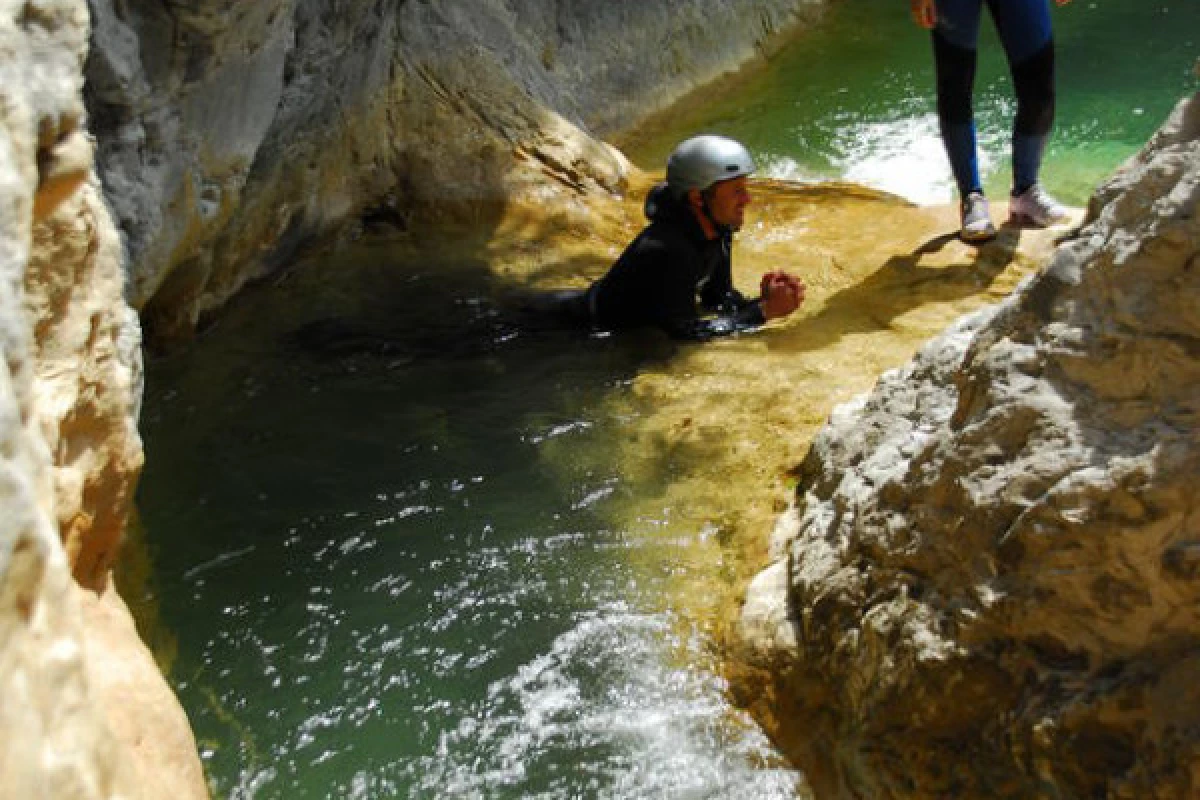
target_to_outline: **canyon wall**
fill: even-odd
[[[923,348],[908,366],[885,374],[870,394],[835,411],[803,462],[794,508],[781,519],[772,538],[773,563],[751,583],[741,615],[735,683],[739,695],[805,772],[819,797],[922,798],[934,797],[1191,798],[1200,788],[1200,317],[1200,96],[1184,102],[1149,144],[1094,193],[1084,226],[1060,246],[1048,267],[1001,305],[968,317]]]
[[[203,797],[207,794],[195,742],[183,712],[143,644],[111,580],[143,456],[136,425],[141,388],[141,319],[164,337],[186,334],[205,310],[218,307],[246,281],[285,265],[306,244],[356,224],[380,223],[421,236],[425,227],[454,222],[485,228],[507,205],[524,202],[586,220],[587,198],[618,195],[631,168],[619,154],[586,131],[615,129],[754,56],[819,5],[818,0],[696,0],[682,4],[556,0],[362,3],[290,1],[178,3],[95,0],[0,0],[0,490],[0,765],[0,795],[24,798]]]
[[[394,3],[347,3],[330,0],[271,0],[250,4],[221,0],[186,3],[90,0],[96,32],[87,68],[89,125],[98,138],[100,172],[130,256],[130,302],[141,311],[149,340],[188,335],[204,312],[219,306],[245,283],[287,264],[303,246],[362,217],[420,233],[450,220],[485,229],[505,205],[526,201],[545,211],[555,208],[587,225],[580,198],[620,192],[630,167],[619,153],[592,136],[625,126],[751,59],[820,8],[824,0],[690,0],[684,3],[563,0],[410,0]]]
[[[16,798],[206,797],[207,793],[195,744],[183,711],[136,634],[128,611],[109,580],[143,456],[135,421],[140,388],[140,334],[136,313],[123,301],[124,278],[120,244],[93,170],[93,141],[84,128],[83,69],[89,30],[86,6],[71,0],[0,3],[0,349],[0,652],[0,794]]]

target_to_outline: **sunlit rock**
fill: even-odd
[[[806,773],[819,797],[1193,797],[1200,788],[1200,555],[1200,320],[1200,98],[1182,104],[1146,148],[1095,193],[1084,228],[1061,246],[1048,267],[1007,301],[966,318],[927,345],[907,366],[886,373],[869,395],[834,412],[800,468],[796,505],[779,528],[775,565],[751,584],[740,625],[739,694]]]
[[[92,144],[83,127],[82,70],[88,35],[87,7],[81,0],[0,4],[0,279],[0,542],[0,794],[15,798],[204,797],[206,791],[195,746],[182,711],[133,628],[129,613],[108,584],[143,456],[135,422],[140,376],[139,329],[135,313],[123,301],[124,278],[118,238],[92,172]]]

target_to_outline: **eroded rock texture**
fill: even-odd
[[[202,312],[221,304],[247,280],[284,265],[305,244],[361,215],[396,227],[425,229],[449,218],[483,229],[509,204],[522,201],[571,210],[584,194],[620,191],[629,167],[620,154],[585,132],[625,125],[749,58],[824,0],[690,0],[686,2],[583,2],[579,0],[465,0],[353,3],[312,0],[170,2],[91,0],[96,32],[87,71],[91,130],[99,137],[101,174],[131,257],[131,299],[155,340],[190,331]]]
[[[750,587],[741,619],[738,691],[809,777],[819,797],[932,797],[1191,798],[1200,788],[1200,316],[1200,97],[1182,104],[1146,148],[1095,193],[1084,228],[1060,247],[1048,268],[1001,305],[968,317],[926,346],[907,367],[886,374],[870,395],[837,410],[804,461],[795,509],[781,520],[772,540],[776,560]]]
[[[124,280],[119,242],[92,171],[92,144],[83,127],[82,83],[88,32],[87,6],[76,0],[0,3],[0,352],[0,676],[0,796],[19,798],[202,797],[206,792],[195,745],[183,713],[133,629],[129,613],[108,584],[143,454],[135,422],[140,357],[138,319],[122,298]]]

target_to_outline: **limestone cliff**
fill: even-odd
[[[92,142],[83,127],[82,70],[88,35],[87,10],[81,0],[0,3],[0,350],[0,669],[0,795],[17,798],[203,797],[206,792],[194,742],[181,709],[134,630],[128,612],[108,584],[143,454],[135,423],[140,361],[138,318],[122,299],[124,280],[119,242],[92,170]]]
[[[922,350],[908,366],[885,374],[871,394],[836,410],[802,465],[796,505],[779,523],[772,542],[775,562],[752,582],[740,620],[739,692],[809,777],[819,797],[1088,797],[1189,798],[1200,788],[1200,339],[1200,96],[1182,104],[1149,145],[1095,193],[1084,227],[1060,247],[1048,267],[1002,304],[966,318]]]
[[[325,0],[273,0],[249,4],[218,0],[190,3],[91,1],[96,31],[87,70],[90,126],[99,139],[101,174],[131,257],[131,299],[154,339],[190,331],[203,311],[220,305],[247,280],[286,264],[302,245],[364,214],[401,227],[422,227],[451,218],[486,227],[504,205],[522,201],[571,208],[589,188],[604,194],[621,190],[629,166],[619,154],[587,133],[625,125],[750,58],[825,0],[708,0],[594,3],[577,0],[461,0],[347,4]]]

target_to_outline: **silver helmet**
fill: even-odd
[[[704,190],[718,182],[751,174],[757,169],[750,154],[741,143],[723,136],[706,134],[689,138],[677,146],[668,159],[666,175],[667,184],[678,197],[692,189]]]

